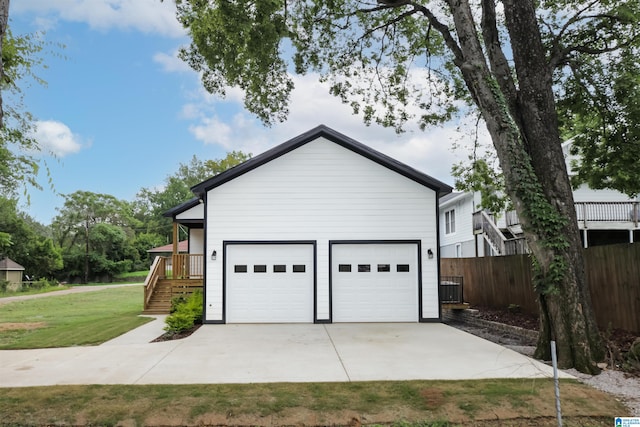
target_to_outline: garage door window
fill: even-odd
[[[235,265],[234,268],[234,272],[237,273],[247,273],[247,265]]]
[[[306,270],[306,266],[304,265],[293,265],[293,272],[296,273],[304,273]]]
[[[254,273],[266,273],[267,271],[267,266],[265,265],[254,265]]]
[[[377,271],[380,272],[389,272],[391,271],[390,266],[390,264],[378,264],[377,267]]]
[[[410,270],[409,264],[397,264],[397,272],[409,272]]]
[[[276,273],[286,273],[286,265],[274,265],[273,268],[273,272]]]
[[[339,264],[339,269],[338,267],[339,272],[351,272],[352,270],[351,264]]]
[[[359,264],[358,267],[358,272],[369,272],[371,271],[371,267],[370,264]]]

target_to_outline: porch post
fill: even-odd
[[[178,232],[178,223],[174,221],[172,225],[173,225],[173,238],[172,261],[172,275],[173,279],[177,279],[177,264],[178,244],[179,235]]]
[[[174,255],[178,254],[178,226],[177,222],[173,222],[173,243],[172,254]]]

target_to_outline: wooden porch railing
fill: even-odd
[[[164,277],[171,279],[202,279],[204,276],[204,256],[201,254],[175,254],[168,258],[165,264]]]
[[[144,308],[145,312],[156,314],[165,312],[169,312],[171,302],[174,297],[179,295],[186,296],[203,288],[204,268],[204,257],[200,254],[180,254],[167,257],[155,257],[144,285]]]
[[[161,274],[165,272],[165,257],[161,257],[157,256],[154,260],[144,284],[144,307],[147,307],[155,290],[156,285]]]

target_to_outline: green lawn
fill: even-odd
[[[30,288],[26,290],[14,291],[0,292],[0,298],[10,297],[17,296],[39,294],[45,293],[56,292],[62,290],[69,289],[70,286],[66,285],[61,285],[57,286],[49,286],[38,289],[34,289]]]
[[[98,425],[102,426],[153,425],[178,426],[227,425],[275,426],[286,425],[393,425],[405,427],[487,426],[556,426],[553,381],[549,379],[515,379],[511,380],[448,381],[403,381],[336,383],[295,383],[211,385],[106,385],[1,388],[0,412],[6,425]],[[563,422],[565,426],[612,426],[614,416],[625,416],[628,411],[612,396],[572,380],[562,380],[561,387]]]
[[[76,346],[81,345],[97,345],[122,334],[151,320],[147,318],[138,317],[143,308],[143,286],[138,286],[105,289],[100,291],[67,295],[53,295],[49,297],[15,302],[4,304],[0,312],[0,349],[23,349]]]
[[[547,379],[519,379],[515,380],[451,381],[403,381],[336,383],[297,383],[222,385],[98,385],[0,388],[0,424],[5,425],[268,425],[393,425],[401,427],[492,426],[555,426],[555,412],[553,382]],[[87,293],[62,295],[5,304],[0,308],[0,349],[54,347],[99,344],[150,320],[137,316],[142,309],[143,287],[135,286],[106,289]],[[610,426],[613,417],[631,415],[616,398],[575,381],[563,380],[561,386],[562,408],[565,426]],[[201,369],[196,366],[185,366],[184,369]]]

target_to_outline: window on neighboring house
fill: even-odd
[[[455,233],[456,230],[455,225],[455,209],[451,209],[453,210],[446,211],[445,214],[445,234],[451,234]]]

